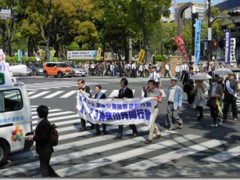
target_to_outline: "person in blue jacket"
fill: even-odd
[[[172,77],[174,78],[171,78],[171,87],[168,88],[167,93],[168,106],[167,107],[167,121],[168,119],[167,125],[169,126],[168,129],[168,130],[172,130],[177,129],[175,128],[181,129],[183,125],[183,122],[181,118],[179,117],[178,112],[181,107],[182,107],[183,93],[182,88],[179,86],[177,84],[178,79],[176,77]],[[178,124],[178,126],[175,125]]]

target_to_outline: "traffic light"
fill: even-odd
[[[229,12],[228,15],[230,15],[232,17],[240,16],[240,12],[238,11],[234,11],[236,12]]]
[[[19,14],[15,14],[14,17],[15,20],[19,21],[23,19],[27,19],[28,18],[28,14],[27,14],[17,13]]]

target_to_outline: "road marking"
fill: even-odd
[[[145,137],[135,137],[137,138],[127,139],[129,140],[118,141],[114,143],[111,143],[106,145],[98,146],[81,151],[79,151],[63,155],[52,157],[50,163],[51,165],[56,164],[63,162],[65,162],[79,158],[92,155],[98,153],[104,152],[106,151],[120,148],[138,143],[145,139],[143,138]],[[39,168],[39,162],[37,159],[37,161],[21,164],[21,166],[13,167],[6,169],[2,169],[0,170],[0,174],[4,176],[9,176],[13,174],[22,173],[30,170]],[[168,135],[171,133],[165,132],[167,133],[163,133],[163,135]]]
[[[61,116],[62,117],[51,118],[47,119],[51,122],[54,122],[60,120],[68,119],[73,118],[77,118],[78,117],[80,121],[80,118],[79,117],[76,113],[75,115]],[[33,124],[37,124],[37,121],[33,121]]]
[[[50,92],[51,91],[44,91],[42,92],[37,94],[30,97],[30,99],[34,99],[44,95]]]
[[[27,93],[28,95],[29,96],[37,92],[34,91],[29,92]]]
[[[78,92],[75,90],[73,91],[71,91],[60,97],[61,98],[67,98],[76,93]]]
[[[220,163],[218,162],[223,162],[235,157],[239,156],[240,154],[240,146],[238,146],[231,149],[227,149],[229,150],[213,155],[214,156],[210,156],[201,160],[205,161],[216,162]]]
[[[214,140],[210,140],[199,144],[194,145],[184,148],[183,148],[164,154],[145,160],[122,167],[125,169],[132,170],[137,170],[139,171],[149,169],[149,168],[157,166],[167,162],[181,158],[185,156],[196,154],[198,152],[206,150],[223,144],[227,143],[226,141]]]
[[[54,97],[64,92],[65,91],[58,91],[45,97],[43,98],[45,99],[49,99]]]
[[[49,113],[61,111],[63,110],[61,109],[49,109]],[[33,114],[31,115],[36,115],[38,113],[35,111],[30,112]],[[33,109],[36,110],[36,109],[37,108]],[[49,115],[50,115],[51,114],[49,114]]]
[[[74,120],[69,120],[61,122],[59,122],[53,123],[57,126],[59,126],[71,124],[73,125],[75,123],[80,123],[80,119],[72,119]],[[37,124],[38,123],[34,123],[35,125],[34,124],[33,129],[35,129]]]
[[[64,112],[50,113],[48,116],[48,117],[57,116],[69,114],[75,114],[76,116],[76,112],[70,111],[62,111]],[[39,121],[39,117],[37,116],[32,116],[32,119],[38,119]],[[37,120],[32,121],[34,122]]]
[[[164,141],[154,144],[131,150],[105,157],[82,164],[75,165],[70,167],[64,168],[57,170],[57,174],[58,174],[63,177],[73,175],[82,172],[100,167],[114,163],[120,161],[135,157],[141,155],[152,152],[156,150],[162,149],[167,147],[170,146],[189,141],[200,137],[201,136],[193,135],[190,134],[183,137],[178,137],[173,140],[168,140]],[[137,140],[144,140],[144,138],[140,138]]]
[[[58,146],[54,147],[54,152],[55,152],[59,151],[76,147],[79,147],[90,144],[113,139],[116,136],[112,134],[108,135],[102,136],[100,136],[84,139],[77,141],[66,143],[61,144],[61,141]],[[15,155],[11,156],[11,158],[16,159],[22,158],[20,159],[22,159],[31,157],[36,155],[35,149],[30,151],[18,153]],[[88,135],[91,135],[96,130],[91,130],[89,131],[79,132],[78,135],[80,137]],[[149,129],[145,126],[143,127],[138,128],[138,132],[139,131],[143,132],[148,130]],[[124,132],[124,135],[128,135],[132,133],[132,131],[130,130],[128,130]],[[111,127],[107,129],[109,131],[117,128],[115,127]],[[176,131],[170,132],[166,132],[171,134],[176,133]],[[165,130],[164,132],[161,132],[166,134]]]

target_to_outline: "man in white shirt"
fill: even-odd
[[[175,78],[176,76],[179,80],[181,72],[181,67],[179,63],[178,62],[175,68]]]
[[[181,118],[179,117],[178,112],[179,110],[182,106],[183,95],[182,94],[182,88],[179,86],[177,84],[178,79],[176,77],[172,77],[174,78],[171,78],[171,86],[168,88],[167,93],[168,106],[167,107],[167,121],[166,123],[168,127],[168,130],[182,129],[183,125],[183,122]],[[179,126],[176,126],[177,125]]]
[[[166,63],[165,68],[165,73],[164,77],[165,79],[167,74],[169,78],[171,78],[170,73],[170,64],[168,63]]]
[[[183,61],[183,63],[181,67],[182,71],[181,82],[183,78],[188,71],[188,66],[185,61],[184,63]]]
[[[162,82],[160,76],[160,75],[156,70],[156,66],[152,66],[150,69],[150,73],[151,72],[149,76],[150,81],[151,80],[154,80],[156,83],[157,84],[157,88],[161,89],[162,87]]]
[[[115,66],[114,61],[110,66],[111,76],[114,76],[115,78]]]

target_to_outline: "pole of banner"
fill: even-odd
[[[212,35],[211,20],[211,2],[212,4],[211,0],[208,0],[208,50],[209,48],[208,53],[208,67],[209,69],[209,64],[211,60],[212,46],[211,48]]]

